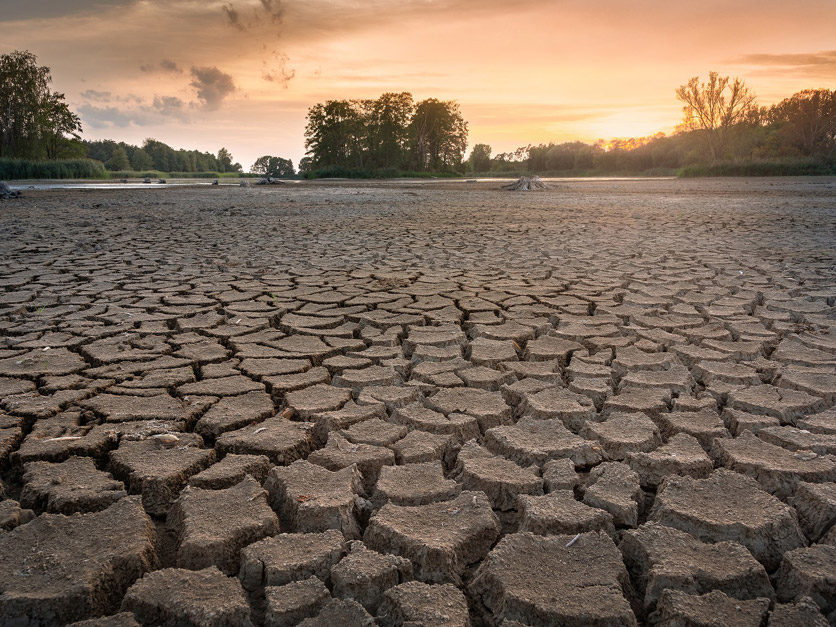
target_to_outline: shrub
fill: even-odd
[[[81,159],[38,161],[20,159],[0,158],[0,179],[6,180],[23,179],[105,179],[110,178],[103,164],[99,161],[88,159]]]

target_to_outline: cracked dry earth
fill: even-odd
[[[0,205],[0,393],[0,623],[7,625],[371,625],[826,625],[836,620],[836,254],[836,182],[832,179],[575,182],[541,193],[500,192],[484,184],[304,184],[273,189],[213,188],[31,193]]]

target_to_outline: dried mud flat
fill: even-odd
[[[836,182],[832,179],[586,181],[536,193],[502,192],[485,183],[305,184],[269,189],[215,187],[126,191],[34,192],[0,207],[0,623],[10,625],[338,625],[827,625],[836,619]]]

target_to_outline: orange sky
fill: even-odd
[[[81,114],[86,138],[110,138],[138,143],[151,136],[175,146],[213,151],[225,145],[246,169],[262,153],[290,157],[295,165],[304,154],[304,119],[308,106],[325,99],[374,97],[385,91],[411,91],[416,98],[457,99],[470,126],[470,143],[489,143],[497,153],[530,143],[636,136],[672,130],[681,115],[673,90],[691,76],[714,70],[743,77],[765,105],[804,88],[836,86],[835,0],[630,0],[228,0],[4,0],[0,18],[1,52],[27,48],[52,69],[55,89],[65,91],[73,109]]]

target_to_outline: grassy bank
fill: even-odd
[[[19,159],[0,158],[0,180],[31,179],[106,179],[110,177],[101,162],[89,159],[56,160],[52,161],[35,161]]]
[[[825,161],[809,159],[797,159],[793,160],[774,160],[735,162],[722,162],[714,164],[699,164],[687,166],[678,171],[677,176],[685,178],[698,177],[742,177],[795,176],[811,176],[836,175],[836,161]]]

